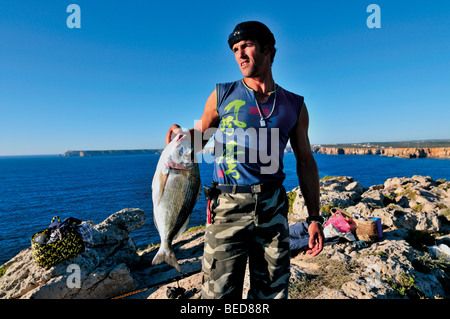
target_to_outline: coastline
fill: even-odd
[[[378,155],[391,157],[410,158],[412,159],[417,158],[425,158],[448,159],[450,158],[450,147],[440,147],[418,148],[394,148],[372,147],[340,147],[318,146],[313,146],[312,149],[313,153],[318,153],[330,155]]]
[[[317,153],[329,155],[378,155],[390,157],[411,158],[411,159],[420,158],[450,159],[450,139],[444,139],[440,140],[403,141],[393,142],[378,142],[356,143],[324,144],[312,144],[311,149],[313,153]],[[126,155],[136,155],[161,154],[163,148],[157,149],[135,149],[113,150],[70,150],[58,156],[69,157],[111,156]],[[214,147],[205,146],[201,152],[204,154],[214,154]],[[292,153],[292,147],[288,144],[284,151],[286,153]]]
[[[403,148],[365,147],[350,147],[328,146],[313,145],[311,149],[313,153],[317,153],[329,155],[378,155],[390,157],[411,158],[411,159],[420,158],[450,159],[450,147],[409,148]],[[161,154],[162,149],[142,149],[138,150],[88,150],[68,151],[58,156],[67,157],[81,157],[104,156],[142,155],[157,154]],[[214,148],[205,148],[201,153],[214,154]],[[285,149],[285,153],[292,153],[292,149],[289,147]]]
[[[157,154],[161,154],[162,149],[138,149],[136,150],[71,150],[67,151],[59,156],[68,157],[80,157],[101,156],[111,156],[134,155],[142,155]]]

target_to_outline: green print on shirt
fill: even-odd
[[[233,140],[226,143],[225,149],[222,154],[219,158],[218,164],[222,163],[225,158],[225,164],[227,165],[228,169],[223,172],[227,175],[231,174],[235,174],[230,176],[236,179],[240,179],[240,175],[235,168],[237,165],[236,166],[237,161],[234,155],[243,154],[245,153],[242,151],[236,151],[237,143]]]
[[[246,128],[246,123],[238,120],[238,113],[240,108],[244,105],[245,105],[245,101],[239,100],[235,100],[231,102],[223,109],[227,112],[229,112],[233,107],[234,109],[234,114],[222,118],[221,125],[220,123],[219,129],[226,134],[230,136],[234,133],[234,127]]]
[[[245,105],[245,101],[237,99],[229,103],[224,109],[227,112],[231,111],[234,107],[233,115],[229,115],[225,117],[223,117],[219,128],[223,133],[230,136],[233,135],[235,127],[243,128],[248,127],[246,123],[238,120],[239,109],[244,105]],[[233,140],[226,143],[223,153],[219,158],[218,164],[223,162],[227,165],[228,169],[224,171],[225,174],[236,179],[240,179],[240,175],[235,168],[237,165],[237,161],[234,155],[241,154],[245,153],[242,151],[236,151],[237,143]]]

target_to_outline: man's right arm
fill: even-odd
[[[177,134],[184,133],[189,133],[196,152],[201,151],[215,131],[209,129],[217,128],[220,120],[219,115],[217,111],[217,97],[216,90],[214,90],[209,97],[206,102],[203,114],[201,118],[197,122],[194,127],[186,132],[183,132],[180,126],[176,124],[172,125],[167,132],[165,141],[167,145]],[[201,141],[201,143],[196,143],[193,141]]]

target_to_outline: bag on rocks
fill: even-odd
[[[378,233],[377,224],[376,220],[370,219],[357,219],[355,218],[354,220],[356,224],[356,228],[355,233],[357,238],[360,240],[367,242],[372,242],[376,240],[378,236]]]
[[[86,249],[86,251],[90,249],[89,248],[94,246],[92,229],[91,225],[87,222],[83,222],[78,226],[76,226],[76,229],[83,241]]]
[[[31,244],[33,259],[36,264],[42,267],[47,268],[52,266],[70,257],[72,257],[84,251],[85,247],[82,239],[80,235],[76,230],[76,226],[81,224],[81,221],[75,218],[69,217],[62,222],[58,216],[55,216],[52,220],[49,228],[34,234],[31,238]]]
[[[340,211],[335,208],[330,209],[333,215],[339,212],[343,215],[351,227],[351,231],[355,234],[359,241],[372,242],[379,238],[377,220],[371,219],[366,219],[358,216],[357,218],[352,217],[351,213],[350,213],[344,209]],[[381,229],[381,219],[379,223]]]
[[[343,212],[340,211],[335,208],[332,208],[331,211],[332,215],[327,221],[324,226],[325,227],[329,225],[329,224],[333,224],[340,232],[345,233],[352,231],[356,228],[356,226],[352,218],[348,216]]]

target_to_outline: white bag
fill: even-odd
[[[334,225],[330,223],[325,227],[323,231],[324,233],[324,237],[326,238],[341,237],[349,241],[355,241],[356,239],[353,234],[349,231],[345,233],[339,231],[339,229]]]

